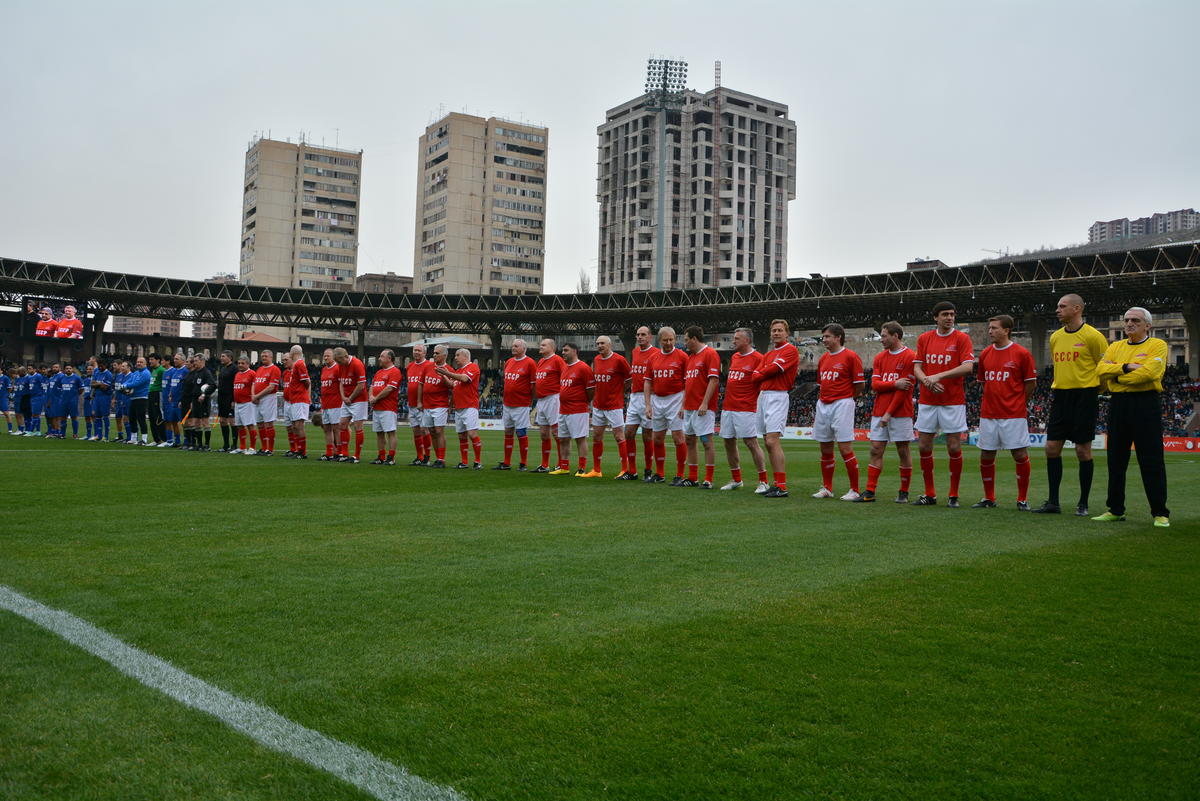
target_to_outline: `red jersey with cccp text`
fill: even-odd
[[[631,367],[624,357],[614,352],[606,358],[597,355],[593,361],[592,368],[595,385],[595,392],[593,400],[593,408],[600,410],[609,410],[622,409],[624,405],[624,382],[631,377]]]
[[[306,403],[310,402],[309,381],[309,375],[307,366],[303,360],[298,360],[293,363],[290,372],[290,380],[284,390],[284,400],[288,403]]]
[[[826,403],[854,397],[854,385],[865,383],[865,377],[861,359],[857,353],[843,346],[838,352],[827,352],[820,357],[818,365],[819,400]]]
[[[233,390],[233,401],[236,403],[247,403],[251,402],[252,387],[254,383],[256,375],[255,371],[246,368],[246,370],[237,372],[234,377]]]
[[[560,382],[561,376],[566,367],[565,361],[557,353],[538,360],[536,368],[536,397],[541,398],[556,394],[560,391]]]
[[[711,378],[720,377],[720,358],[712,347],[704,345],[694,354],[690,355],[685,375],[685,386],[684,409],[691,411],[700,409]],[[718,394],[715,390],[706,408],[710,411],[715,411],[718,403]]]
[[[779,391],[790,392],[795,381],[799,366],[799,352],[796,346],[788,342],[784,343],[768,351],[764,354],[756,374],[759,378],[758,387],[760,392],[769,391]]]
[[[504,368],[503,405],[513,408],[528,407],[532,405],[535,379],[535,361],[526,354],[520,358],[512,357],[506,361]]]
[[[1027,417],[1027,407],[1026,390],[1027,382],[1036,380],[1037,373],[1033,358],[1029,351],[1019,344],[1010,341],[1009,345],[1002,349],[990,344],[982,351],[977,368],[977,377],[983,384],[983,398],[980,413],[980,418],[997,419],[1023,419]]]
[[[571,364],[565,364],[561,375],[559,395],[560,399],[560,414],[577,414],[587,412],[589,404],[586,390],[594,385],[592,369],[582,360],[577,360]]]
[[[370,389],[370,395],[374,396],[383,391],[384,387],[391,387],[392,391],[374,402],[373,407],[376,411],[382,411],[397,412],[400,387],[403,381],[403,374],[399,368],[392,366],[377,371],[373,376]]]
[[[974,360],[973,347],[970,337],[963,331],[955,329],[944,335],[935,329],[920,334],[914,362],[922,365],[923,372],[928,376],[937,374]],[[940,394],[922,386],[919,393],[919,403],[929,405],[961,405],[965,403],[964,376],[942,380],[944,389]]]
[[[356,357],[349,357],[349,361],[344,365],[337,364],[337,373],[340,391],[344,397],[349,397],[357,385],[363,385],[363,391],[350,402],[355,403],[366,402],[367,398],[366,391],[366,373],[364,364]]]
[[[77,318],[68,319],[64,317],[57,322],[54,334],[55,338],[82,338],[83,324],[81,320]]]
[[[422,361],[410,363],[406,371],[407,402],[409,407],[414,408],[418,407],[418,391],[424,382],[425,376],[432,363],[430,359],[423,359]]]
[[[450,388],[447,381],[436,372],[437,363],[431,363],[427,370],[424,378],[423,399],[422,403],[424,409],[450,408]]]
[[[652,355],[649,361],[648,379],[651,384],[651,392],[657,396],[670,396],[684,391],[688,360],[688,356],[684,350],[675,346],[670,352],[661,351]]]
[[[726,375],[726,386],[723,407],[724,411],[739,412],[756,412],[759,388],[753,379],[753,374],[759,366],[763,356],[754,349],[745,354],[736,352],[731,355],[729,370]]]
[[[322,409],[328,409],[339,408],[343,405],[338,380],[338,373],[337,364],[323,366],[321,373],[320,395]]]
[[[913,372],[913,361],[916,355],[911,348],[905,346],[897,353],[885,350],[876,356],[873,363],[872,389],[876,394],[872,412],[872,416],[881,417],[888,413],[897,418],[912,418],[914,410],[911,386],[908,390],[896,390],[895,383],[900,379],[907,378],[916,386],[915,376]]]
[[[252,389],[252,392],[256,395],[270,387],[278,388],[281,382],[281,372],[278,366],[274,364],[262,365],[255,370],[255,377]],[[265,396],[259,400],[265,399]]]
[[[644,349],[635,346],[631,352],[630,366],[631,380],[631,393],[642,393],[644,389],[644,382],[649,369],[649,360],[656,354],[660,352],[658,347],[651,346]]]
[[[451,380],[454,405],[456,409],[478,408],[479,402],[480,369],[477,364],[471,362],[461,368],[451,368],[452,372],[469,376],[469,380],[465,382]]]

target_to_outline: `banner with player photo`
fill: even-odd
[[[83,340],[88,333],[89,322],[84,304],[69,299],[25,296],[22,303],[21,337],[25,339],[44,341],[55,339]]]

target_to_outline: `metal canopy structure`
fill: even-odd
[[[960,267],[938,267],[841,277],[818,277],[735,287],[626,293],[510,296],[406,295],[235,285],[126,274],[6,258],[0,259],[0,303],[17,306],[23,295],[53,295],[81,301],[95,314],[246,325],[273,325],[315,330],[414,332],[423,336],[533,334],[550,332],[588,334],[629,332],[638,325],[702,325],[709,331],[727,331],[739,326],[762,327],[774,317],[786,318],[794,329],[811,330],[833,320],[849,327],[874,326],[892,318],[906,324],[929,322],[932,303],[947,299],[957,304],[960,320],[979,320],[1003,312],[1022,320],[1052,317],[1059,296],[1072,291],[1085,297],[1089,315],[1117,314],[1134,303],[1156,310],[1194,310],[1200,295],[1200,244],[1199,240],[1081,255],[984,262]]]

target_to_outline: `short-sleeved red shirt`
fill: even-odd
[[[274,387],[278,388],[281,383],[281,372],[278,366],[274,364],[262,365],[255,370],[255,379],[253,385],[252,392],[257,395],[265,390],[269,387]]]
[[[246,370],[237,372],[234,377],[233,390],[233,401],[236,403],[247,403],[251,402],[251,398],[252,388],[255,381],[256,375],[255,371],[248,368]]]
[[[652,356],[660,352],[658,347],[651,346],[646,348],[634,347],[631,351],[630,365],[631,377],[631,393],[640,393],[644,391],[644,383],[649,367],[649,361]]]
[[[536,362],[526,354],[520,358],[510,357],[506,362],[504,368],[503,405],[513,408],[526,407],[531,406],[533,398]]]
[[[763,357],[759,352],[752,350],[745,354],[735,352],[731,357],[729,369],[726,376],[726,385],[723,410],[733,412],[753,412],[757,410],[759,387],[753,380],[753,373],[759,366]]]
[[[573,414],[584,413],[588,411],[588,399],[586,391],[588,387],[594,386],[593,371],[584,360],[577,360],[571,364],[565,364],[560,381],[560,414]]]
[[[306,403],[310,402],[309,383],[309,375],[307,366],[303,360],[296,360],[290,370],[290,379],[284,390],[284,401],[290,403]]]
[[[400,388],[403,381],[403,375],[399,368],[392,366],[378,370],[373,376],[370,387],[369,396],[375,396],[386,387],[391,387],[392,391],[383,397],[374,402],[373,407],[376,411],[389,411],[394,412],[398,411],[398,403]]]
[[[68,319],[64,317],[57,322],[54,334],[55,338],[82,338],[83,330],[83,324],[81,320],[77,318]]]
[[[914,362],[921,364],[926,375],[933,375],[956,367],[968,361],[974,361],[973,346],[970,337],[965,332],[955,329],[944,335],[935,329],[922,333],[919,338]],[[919,403],[929,405],[961,405],[965,403],[964,376],[941,381],[944,389],[941,393],[937,393],[922,386],[919,393]]]
[[[977,368],[977,377],[983,384],[983,396],[980,413],[980,418],[997,419],[1026,419],[1028,412],[1026,393],[1027,382],[1036,380],[1037,372],[1032,355],[1023,346],[1011,341],[1005,348],[999,349],[992,345],[987,346],[981,353]]]
[[[593,408],[600,410],[622,409],[624,405],[624,382],[631,377],[631,367],[624,357],[614,352],[605,358],[598,355],[593,359],[592,368],[595,384],[595,392],[593,400]]]
[[[356,357],[350,357],[348,362],[344,365],[337,365],[337,373],[340,391],[344,397],[349,397],[357,385],[363,385],[363,390],[351,403],[367,402],[366,389],[366,373],[364,364]]]
[[[685,351],[679,347],[675,347],[669,352],[660,351],[650,357],[648,378],[651,383],[651,390],[654,395],[661,396],[668,396],[684,391],[686,373],[688,362],[688,357]]]
[[[432,364],[432,360],[424,359],[419,362],[413,362],[408,365],[406,373],[407,399],[408,406],[415,408],[418,404],[418,391],[424,382],[426,372]]]
[[[538,360],[536,368],[536,391],[538,399],[558,393],[560,389],[560,381],[562,373],[566,366],[565,361],[557,353]]]
[[[322,367],[321,376],[321,404],[323,409],[330,409],[339,408],[343,405],[338,380],[338,368],[335,364]]]
[[[760,392],[767,391],[779,391],[790,392],[795,381],[799,366],[799,352],[796,346],[788,342],[784,343],[771,349],[764,354],[756,374],[760,376],[759,387]]]
[[[435,371],[437,365],[431,361],[424,378],[423,403],[423,409],[449,408],[451,391],[448,382]]]
[[[907,390],[897,390],[894,383],[906,377],[916,385],[913,369],[913,363],[916,353],[905,345],[897,354],[886,350],[877,354],[873,362],[872,389],[876,394],[872,412],[873,416],[881,417],[889,412],[896,418],[911,418],[914,412],[912,387]]]
[[[480,369],[473,361],[461,368],[451,367],[451,372],[468,375],[470,379],[465,382],[451,380],[454,406],[457,409],[478,408],[479,402]]]
[[[853,350],[844,347],[835,353],[827,352],[820,357],[818,365],[819,400],[826,403],[854,397],[854,385],[864,383],[865,377],[861,358]]]
[[[698,410],[701,406],[711,378],[720,376],[720,357],[712,347],[705,345],[698,351],[689,356],[685,377],[684,410]],[[716,411],[718,404],[718,393],[714,392],[706,409]]]

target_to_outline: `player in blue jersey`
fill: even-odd
[[[110,420],[109,416],[112,403],[114,378],[106,360],[100,359],[91,377],[92,393],[93,441],[106,441],[109,435],[110,427]]]
[[[84,389],[84,382],[82,377],[72,364],[66,363],[59,378],[59,395],[58,402],[59,438],[65,439],[66,431],[66,419],[70,419],[73,439],[78,439],[80,399]]]
[[[164,374],[163,405],[163,419],[171,446],[177,448],[182,445],[182,433],[181,429],[182,413],[181,404],[183,385],[189,371],[186,365],[183,354],[177,353],[174,357],[172,367]]]
[[[130,433],[128,424],[129,406],[129,394],[124,391],[124,383],[129,374],[129,364],[127,360],[119,359],[114,362],[113,404],[116,427],[116,435],[112,441],[128,444],[130,440]]]
[[[24,366],[19,366],[17,372],[17,377],[14,382],[13,390],[14,406],[14,413],[16,425],[15,436],[24,436],[26,432],[26,422],[30,414],[29,391],[29,375],[30,369]]]
[[[7,372],[0,374],[0,414],[3,414],[7,425],[7,430],[9,434],[13,434],[13,424],[12,411],[13,405],[11,396],[14,391],[14,387],[16,376],[16,368],[10,368]]]
[[[92,393],[91,378],[96,369],[94,356],[88,360],[84,370],[84,374],[81,376],[83,385],[83,399],[82,410],[85,426],[85,441],[90,441],[92,436]]]
[[[26,430],[29,436],[42,437],[41,426],[41,417],[44,411],[49,387],[49,379],[47,366],[43,364],[37,367],[30,378],[29,389],[30,413],[26,422]]]

